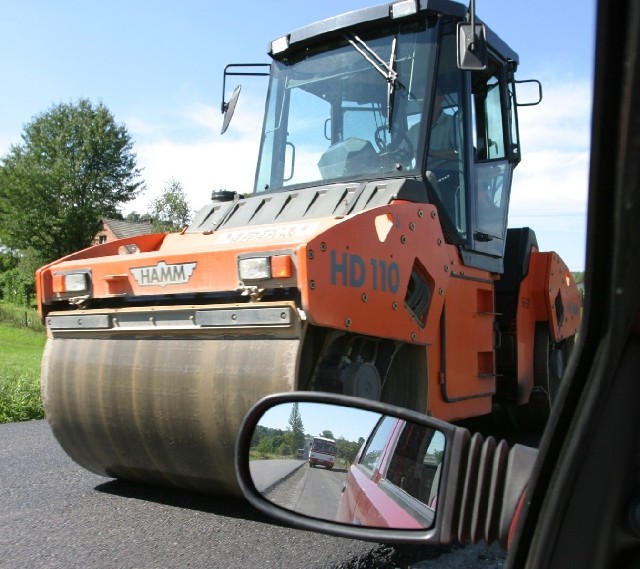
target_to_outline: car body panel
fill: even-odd
[[[383,417],[363,446],[356,459],[349,469],[338,511],[337,521],[361,526],[418,529],[430,528],[434,520],[435,513],[432,507],[435,502],[435,497],[430,495],[429,500],[421,501],[414,496],[419,490],[415,487],[418,480],[408,476],[400,476],[392,466],[395,458],[399,462],[407,463],[407,468],[403,468],[403,472],[417,469],[408,456],[404,456],[399,446],[402,435],[415,427],[408,424],[405,420],[389,417]],[[373,447],[372,455],[380,451],[373,444],[381,432],[383,440],[383,447],[375,462],[368,463],[369,448]],[[387,431],[381,430],[386,425]]]

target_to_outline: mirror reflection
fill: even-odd
[[[437,503],[439,479],[445,452],[445,437],[443,433],[430,427],[395,417],[364,410],[324,403],[295,402],[275,405],[262,416],[253,433],[250,451],[250,472],[255,487],[269,501],[285,509],[314,518],[361,526],[409,529],[426,529],[433,525]]]

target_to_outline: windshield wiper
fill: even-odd
[[[360,38],[354,34],[344,34],[345,39],[384,77],[388,84],[387,99],[387,122],[389,133],[391,130],[392,119],[394,104],[394,98],[396,85],[401,86],[396,69],[397,38],[395,35],[392,41],[390,60],[388,64]]]

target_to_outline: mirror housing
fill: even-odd
[[[470,3],[467,16],[467,21],[457,23],[457,64],[459,69],[471,71],[482,70],[486,69],[488,62],[488,50],[486,38],[486,29],[484,24],[476,24],[475,5],[475,0],[470,0]]]
[[[234,90],[228,103],[223,101],[222,106],[223,118],[223,122],[221,130],[221,135],[225,133],[233,116],[235,109],[240,93],[241,89],[241,85],[239,83]]]
[[[512,533],[537,454],[537,449],[516,445],[509,449],[505,441],[498,442],[492,437],[484,438],[479,434],[472,434],[467,430],[417,412],[366,399],[318,392],[290,392],[269,396],[257,402],[248,412],[241,426],[236,444],[235,465],[239,485],[246,499],[257,509],[278,520],[298,528],[355,539],[384,542],[445,544],[457,539],[461,542],[485,540],[488,544],[496,540],[505,548]],[[365,410],[400,419],[419,426],[440,431],[445,439],[445,452],[442,461],[435,516],[430,528],[410,529],[351,525],[294,512],[270,501],[256,488],[249,465],[249,454],[252,438],[258,424],[267,411],[281,405],[304,402]]]
[[[459,22],[457,25],[457,61],[459,69],[473,71],[486,69],[488,61],[488,51],[486,37],[486,29],[484,24],[473,23],[469,22]]]

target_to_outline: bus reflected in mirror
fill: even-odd
[[[445,436],[441,431],[396,417],[340,405],[310,402],[287,402],[270,407],[256,424],[251,442],[249,468],[254,487],[270,502],[284,509],[313,518],[353,525],[402,529],[428,529],[433,525],[437,504],[439,479],[445,451]]]

